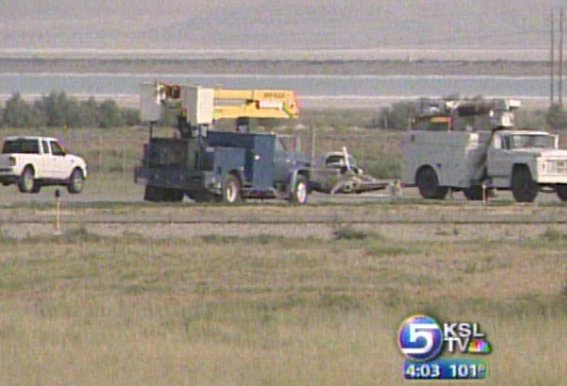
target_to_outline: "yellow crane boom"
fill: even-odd
[[[299,114],[299,107],[294,92],[289,90],[235,90],[218,88],[214,90],[214,119],[219,119],[249,117],[247,118],[279,118],[283,119],[294,118],[298,118]]]
[[[199,86],[189,86],[156,82],[153,97],[156,103],[179,107],[181,115],[185,115],[192,124],[208,124],[221,119],[253,118],[282,119],[291,119],[299,117],[299,106],[294,92],[290,90],[254,89],[247,90],[216,88],[206,88]],[[144,105],[144,95],[142,95],[142,109]]]

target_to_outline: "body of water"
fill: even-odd
[[[170,83],[191,84],[200,84],[207,87],[218,86],[226,88],[236,88],[251,89],[255,88],[292,89],[305,101],[316,100],[320,101],[342,99],[388,100],[446,96],[452,94],[459,94],[463,96],[512,97],[527,100],[545,100],[549,94],[549,79],[544,76],[517,77],[505,76],[436,76],[420,75],[416,76],[400,75],[379,76],[375,75],[265,75],[243,74],[171,74],[87,73],[4,73],[0,75],[0,94],[5,96],[15,93],[33,96],[43,95],[53,91],[64,91],[70,95],[104,97],[137,97],[140,83],[159,80]]]

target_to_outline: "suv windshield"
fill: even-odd
[[[523,134],[519,135],[511,135],[509,138],[509,149],[535,148],[540,148],[547,149],[555,147],[555,137],[548,135],[544,135]]]
[[[5,154],[39,154],[39,145],[37,140],[33,139],[18,139],[12,140],[5,141],[3,146],[2,153]]]

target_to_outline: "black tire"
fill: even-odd
[[[475,185],[473,186],[468,187],[470,188],[463,189],[463,193],[467,200],[472,201],[479,201],[483,199],[483,191],[482,186]],[[488,190],[487,193],[488,195]]]
[[[556,188],[556,193],[559,199],[564,202],[567,201],[567,185],[557,185]]]
[[[442,200],[447,196],[448,192],[448,187],[443,187],[439,186],[439,181],[436,172],[430,167],[422,167],[418,172],[416,178],[416,182],[421,196],[426,199],[435,199]]]
[[[37,194],[38,193],[39,193],[42,187],[42,186],[38,181],[34,181],[33,187],[31,193]]]
[[[242,202],[241,187],[240,180],[235,176],[229,173],[225,178],[223,182],[222,189],[222,202],[229,204],[236,204]]]
[[[179,189],[170,188],[166,188],[150,185],[146,185],[144,197],[144,201],[157,202],[182,202],[184,195],[184,191]]]
[[[26,166],[21,175],[18,182],[18,188],[20,192],[25,193],[29,193],[33,191],[35,184],[34,178],[35,174],[34,169],[30,166]]]
[[[159,187],[151,185],[146,185],[145,189],[144,198],[145,201],[154,202],[160,202],[164,200],[163,193],[163,189]]]
[[[77,168],[75,168],[71,174],[71,175],[68,182],[67,189],[69,193],[73,194],[77,194],[81,193],[84,187],[84,184],[85,180],[84,175],[81,169]]]
[[[178,189],[168,188],[163,188],[162,191],[163,200],[167,202],[180,202],[182,201],[184,196],[184,192],[182,190]]]
[[[291,204],[298,205],[304,205],[308,202],[309,188],[309,184],[308,180],[305,176],[301,175],[297,175],[294,185],[290,193],[290,198],[289,200]]]
[[[537,196],[538,192],[538,186],[532,178],[531,173],[527,167],[518,167],[514,169],[512,180],[512,192],[514,199],[518,202],[533,202]]]
[[[187,193],[188,197],[197,203],[208,203],[217,201],[215,195],[211,193],[207,192],[203,192],[193,191]]]

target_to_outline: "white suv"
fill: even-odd
[[[6,137],[0,156],[0,182],[5,186],[16,183],[20,191],[26,193],[38,193],[42,186],[55,185],[67,186],[68,192],[76,194],[82,191],[87,174],[87,167],[85,162],[81,157],[67,153],[56,139],[47,137],[26,136]]]

